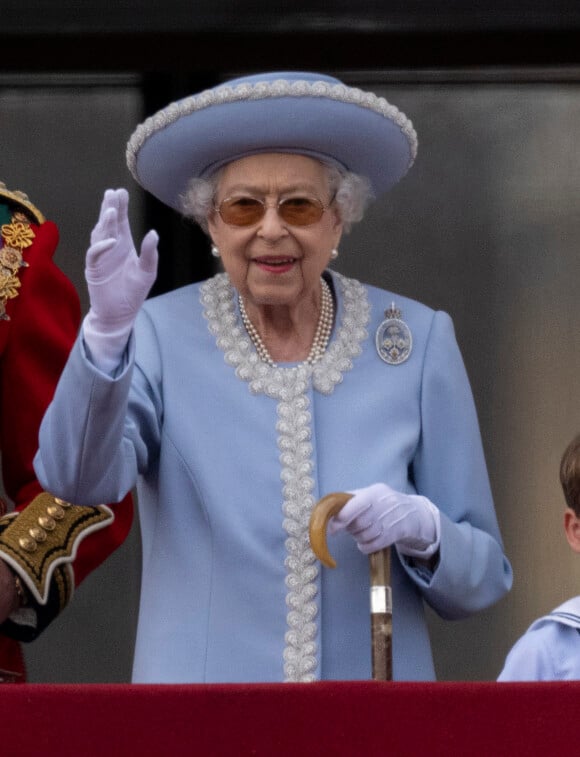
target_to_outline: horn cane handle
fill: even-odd
[[[314,507],[311,514],[309,526],[309,533],[311,548],[320,561],[327,567],[336,568],[336,562],[329,553],[327,544],[326,535],[327,524],[331,517],[337,514],[352,497],[352,494],[341,492],[335,492],[325,496],[318,501]]]

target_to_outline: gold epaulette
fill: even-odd
[[[0,248],[0,320],[10,320],[6,310],[6,304],[8,300],[16,297],[21,284],[19,276],[20,269],[29,265],[24,261],[23,254],[24,250],[33,244],[35,235],[30,223],[43,224],[45,219],[43,215],[29,200],[24,192],[8,190],[3,182],[0,182],[0,203],[5,204],[9,210],[11,218],[9,223],[3,223],[0,227],[0,234],[2,242]]]
[[[73,505],[44,492],[37,496],[24,510],[0,517],[0,550],[2,557],[23,580],[36,601],[42,605],[47,602],[51,580],[58,583],[59,605],[61,610],[68,604],[74,589],[74,581],[69,570],[65,570],[75,558],[79,543],[89,534],[110,524],[115,517],[109,507],[102,505],[96,507]]]

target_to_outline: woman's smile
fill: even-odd
[[[251,263],[257,265],[261,270],[276,274],[280,274],[285,273],[291,270],[297,262],[297,258],[285,256],[261,256],[251,260]]]

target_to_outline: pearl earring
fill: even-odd
[[[339,253],[337,249],[335,247],[331,252],[330,256],[332,260],[335,260],[339,255]]]
[[[211,253],[215,258],[219,258],[220,257],[220,253],[218,248],[214,243],[211,247]]]

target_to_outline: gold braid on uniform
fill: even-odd
[[[51,582],[58,585],[59,609],[64,609],[72,594],[75,584],[69,571],[61,570],[74,560],[80,541],[89,534],[111,523],[114,518],[112,511],[106,506],[82,506],[70,504],[43,491],[23,510],[0,518],[0,549],[3,558],[21,578],[27,590],[38,604],[47,604]]]
[[[73,595],[75,584],[72,566],[80,541],[91,533],[107,526],[115,519],[113,513],[108,506],[80,506],[67,503],[43,491],[23,510],[0,517],[0,554],[22,583],[26,596],[25,606],[20,612],[33,612],[34,623],[26,623],[11,617],[0,625],[0,633],[22,641],[33,641],[54,618],[63,610]]]

